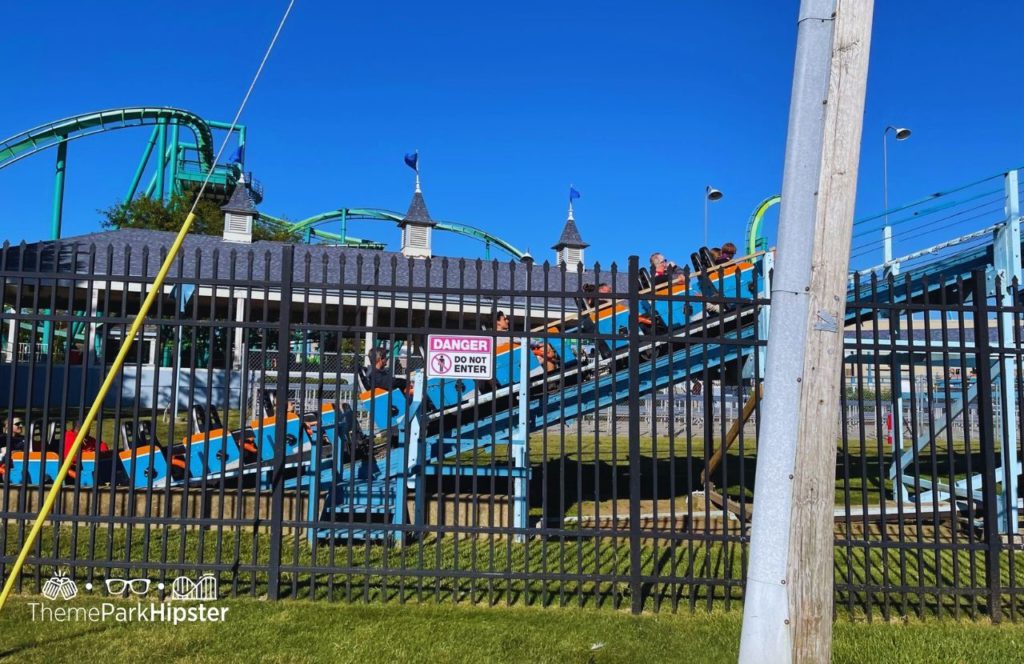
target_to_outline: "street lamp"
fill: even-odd
[[[912,132],[909,128],[901,127],[895,127],[890,125],[886,127],[883,133],[883,188],[884,208],[883,249],[883,257],[884,263],[888,264],[892,259],[892,233],[888,218],[888,178],[887,155],[887,134],[892,131],[897,141],[903,141],[910,137]]]
[[[720,200],[723,196],[723,192],[707,184],[705,193],[704,210],[704,246],[707,246],[708,242],[708,201],[712,202]]]
[[[888,218],[889,203],[888,198],[887,135],[891,130],[897,141],[903,141],[910,137],[911,130],[904,127],[896,127],[889,125],[883,132],[883,192],[885,215],[883,233],[883,247],[884,273],[890,276],[895,276],[898,272],[898,266],[892,264],[892,233]],[[902,449],[903,443],[903,423],[902,374],[899,366],[894,360],[890,367],[891,389],[898,390],[893,414],[891,435],[894,442],[894,454],[896,444]],[[898,335],[898,327],[894,330],[892,323],[894,312],[890,312],[887,317],[891,334]],[[905,501],[906,490],[904,486],[900,484],[900,494]]]

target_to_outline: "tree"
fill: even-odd
[[[143,195],[125,203],[116,204],[100,212],[104,218],[100,225],[107,229],[135,228],[178,232],[191,207],[193,198],[192,192],[175,192],[166,203]],[[195,212],[196,216],[191,231],[203,235],[223,235],[224,216],[218,204],[208,198],[199,199]],[[298,241],[299,235],[279,225],[257,219],[253,228],[253,239],[288,242]]]

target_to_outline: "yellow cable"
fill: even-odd
[[[120,349],[93,403],[79,429],[74,442],[53,482],[42,507],[0,594],[0,611],[5,605],[8,597],[14,586],[31,548],[54,504],[59,493],[63,482],[75,460],[88,431],[102,407],[103,401],[129,353],[132,342],[145,323],[145,318],[157,297],[160,293],[160,289],[195,218],[194,211],[187,216],[158,273],[128,333],[125,337]]]
[[[283,16],[233,120],[217,154],[206,175],[190,211],[176,237],[128,333],[125,337],[118,353],[90,409],[81,425],[74,442],[52,484],[51,488],[0,594],[0,611],[2,611],[33,545],[60,492],[61,486],[75,460],[88,431],[100,410],[104,399],[129,352],[131,344],[145,323],[145,318],[153,304],[195,218],[195,209],[223,152],[254,87],[289,15],[295,0],[290,0]]]

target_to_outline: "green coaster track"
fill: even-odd
[[[352,237],[347,235],[347,223],[351,220],[367,220],[399,223],[404,215],[389,210],[366,208],[341,208],[322,213],[296,222],[290,222],[261,213],[260,217],[279,224],[292,231],[304,234],[306,241],[310,242],[313,236],[334,243],[342,243],[348,246],[373,249],[384,249],[384,244]],[[519,261],[527,254],[506,241],[484,230],[468,225],[445,221],[437,221],[435,229],[460,235],[483,242],[485,246],[485,259],[491,259],[490,250],[493,245]],[[334,233],[322,230],[316,227],[333,222],[340,223],[341,233]]]
[[[60,238],[68,145],[71,141],[114,130],[151,126],[152,130],[124,201],[131,201],[139,192],[143,177],[151,161],[155,161],[155,171],[144,191],[145,195],[165,200],[171,193],[200,184],[214,161],[213,130],[230,130],[229,124],[205,120],[196,114],[179,108],[153,106],[111,109],[72,116],[29,129],[0,142],[0,170],[30,156],[52,148],[57,149],[51,239]],[[368,208],[338,208],[295,222],[260,213],[261,218],[303,235],[306,242],[317,241],[375,250],[385,249],[385,243],[347,236],[347,223],[351,220],[367,220],[399,223],[403,215],[388,210]],[[234,131],[237,141],[236,159],[229,164],[216,164],[207,189],[212,195],[227,198],[244,170],[245,125],[236,125]],[[443,221],[436,224],[435,229],[461,235],[485,243],[485,258],[490,258],[491,247],[496,247],[518,260],[527,254],[506,241],[486,231],[464,224]],[[246,181],[257,203],[263,202],[262,186],[249,176]],[[318,227],[330,223],[340,223],[341,233],[335,233]],[[193,137],[191,142],[182,140],[181,127],[189,128]]]

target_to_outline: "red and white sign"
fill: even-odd
[[[428,378],[464,379],[491,379],[493,375],[494,351],[494,341],[492,337],[461,335],[428,335],[426,364]]]

